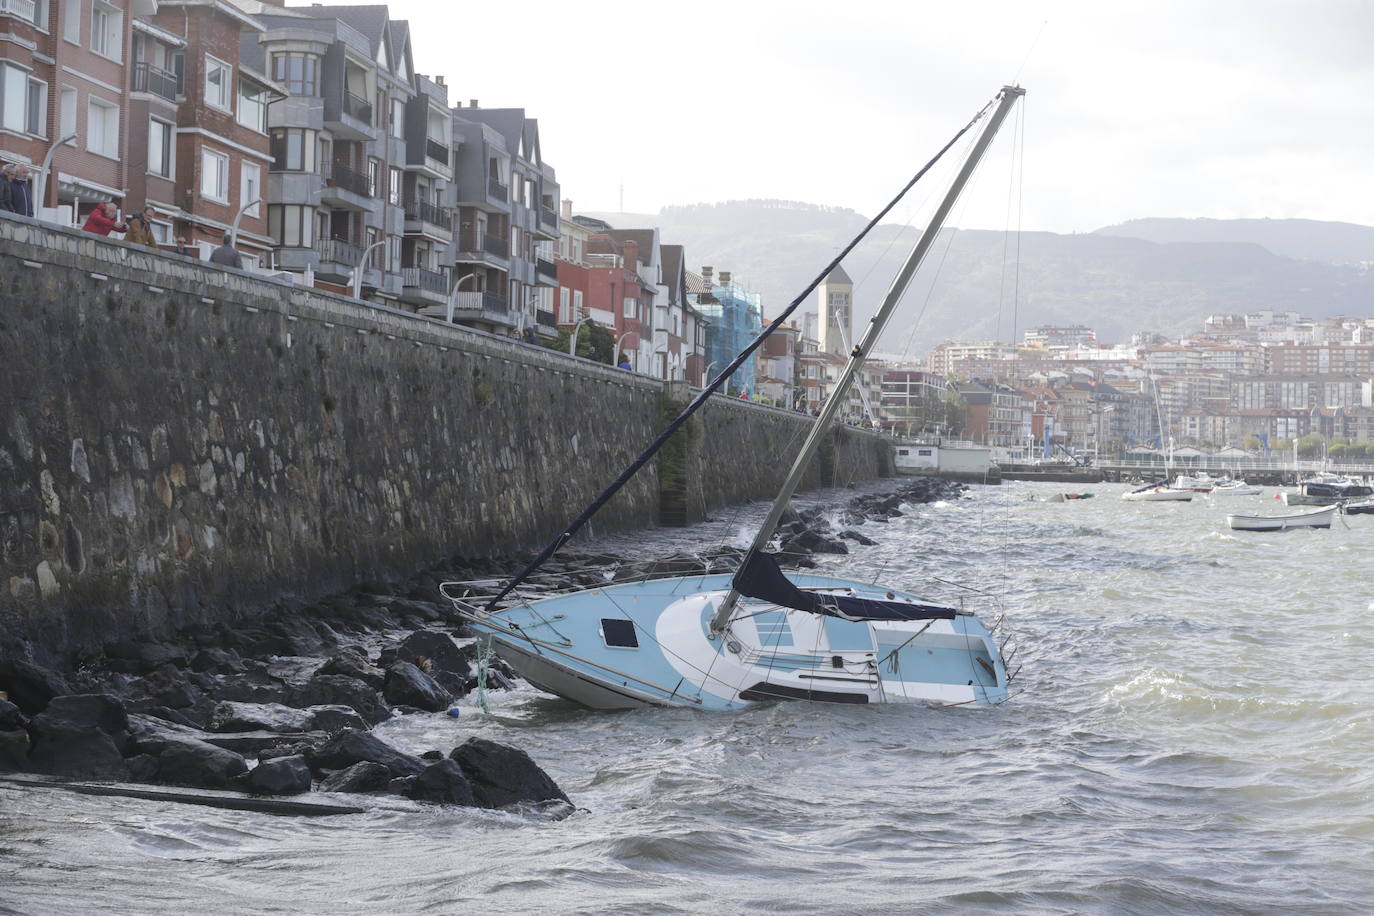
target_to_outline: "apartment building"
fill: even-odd
[[[881,384],[881,410],[885,423],[896,427],[903,435],[910,436],[945,422],[947,382],[943,376],[917,369],[903,368],[889,368],[884,371]]]
[[[447,317],[454,238],[454,218],[449,196],[453,179],[452,128],[447,88],[442,77],[414,74],[415,95],[407,101],[402,116],[405,152],[400,169],[392,163],[387,181],[388,203],[394,206],[399,202],[403,216],[403,233],[401,245],[401,300],[408,307],[436,317]]]
[[[5,39],[0,58],[0,160],[30,166],[34,209],[62,207],[61,222],[77,221],[97,203],[108,202],[126,206],[128,193],[129,77],[134,19],[157,12],[154,0],[0,0],[0,29]]]
[[[758,366],[757,385],[759,395],[779,407],[794,408],[798,402],[799,373],[801,366],[798,354],[801,333],[794,325],[781,325],[764,340],[758,352]]]
[[[1237,410],[1267,409],[1301,409],[1357,406],[1362,403],[1363,379],[1352,375],[1312,376],[1306,378],[1273,375],[1233,379],[1231,384],[1230,403]]]
[[[982,376],[1000,378],[1008,375],[1018,354],[1017,347],[993,341],[976,342],[946,342],[933,349],[928,358],[927,367],[929,371],[943,376],[960,375],[967,377]]]
[[[1374,344],[1322,345],[1289,344],[1274,345],[1268,349],[1270,373],[1281,376],[1308,376],[1332,374],[1374,374]]]
[[[1043,326],[1026,330],[1023,335],[1023,343],[1026,347],[1050,350],[1066,350],[1080,348],[1090,348],[1096,345],[1097,341],[1095,330],[1086,326],[1076,325],[1072,326]]]

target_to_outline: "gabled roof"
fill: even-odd
[[[841,265],[837,265],[825,278],[824,283],[833,284],[848,284],[852,285],[852,281]]]

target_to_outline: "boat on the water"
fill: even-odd
[[[1299,482],[1297,494],[1285,491],[1281,496],[1285,505],[1295,506],[1308,505],[1326,506],[1374,495],[1374,488],[1357,479],[1328,473],[1321,473]]]
[[[1085,493],[1057,493],[1045,498],[1046,502],[1060,502],[1091,499],[1095,495],[1089,491]]]
[[[1261,487],[1248,484],[1242,480],[1234,480],[1229,483],[1212,487],[1211,496],[1235,496],[1258,495],[1263,492]]]
[[[1121,499],[1127,501],[1190,501],[1193,497],[1194,491],[1190,489],[1183,489],[1169,486],[1166,481],[1156,481],[1122,494]]]
[[[1343,514],[1351,515],[1374,514],[1374,498],[1366,498],[1355,501],[1341,504],[1341,510]]]
[[[843,405],[850,387],[993,137],[1024,89],[1005,86],[749,346],[732,360],[630,466],[523,571],[489,599],[472,599],[461,583],[444,583],[440,589],[494,653],[536,686],[589,707],[604,709],[650,706],[738,709],[763,700],[802,699],[843,704],[906,703],[989,705],[1006,700],[1011,676],[994,631],[970,609],[881,584],[784,571],[768,548],[806,470]],[[982,130],[901,269],[817,417],[752,544],[734,572],[665,577],[561,592],[543,598],[514,590],[573,535],[653,455],[801,303],[916,182],[966,133],[985,120]]]
[[[1228,514],[1227,519],[1228,527],[1233,530],[1256,531],[1281,531],[1302,528],[1330,528],[1334,517],[1339,510],[1339,506],[1333,505],[1307,511],[1278,516],[1272,516],[1241,514]]]

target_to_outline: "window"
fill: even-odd
[[[201,193],[212,200],[228,204],[229,184],[229,155],[203,148],[201,159]]]
[[[395,272],[399,271],[402,263],[402,238],[399,236],[389,236],[388,239],[389,270]]]
[[[27,98],[26,129],[29,134],[37,136],[46,136],[47,84],[31,77],[27,81]]]
[[[119,109],[117,105],[92,96],[88,104],[88,122],[86,136],[86,146],[89,151],[110,158],[119,158]]]
[[[381,231],[373,227],[366,227],[365,248],[367,252],[369,269],[385,271],[386,267],[384,260],[387,253],[384,245],[380,245],[376,248],[371,247],[382,241]]]
[[[27,71],[7,63],[0,63],[0,124],[4,129],[18,133],[39,133],[30,128],[37,125],[35,117],[41,121],[43,111],[31,112],[30,108],[33,102],[33,87],[36,83],[45,98],[46,85],[31,78]]]
[[[92,7],[91,32],[90,42],[92,51],[113,60],[121,60],[123,29],[123,15],[119,9],[101,0],[95,0]]]
[[[271,132],[270,150],[274,158],[272,169],[276,171],[313,171],[315,166],[316,132],[299,128],[274,128]]]
[[[291,93],[297,95],[314,96],[318,95],[318,67],[319,59],[317,55],[297,53],[280,53],[273,55],[273,79],[285,85]]]
[[[600,622],[601,634],[606,645],[610,647],[634,649],[639,647],[634,621],[627,619],[602,618]]]
[[[173,177],[173,141],[175,130],[174,125],[150,117],[148,139],[148,173],[167,178]]]
[[[391,168],[389,174],[389,182],[387,199],[390,204],[399,206],[401,202],[402,178],[402,171],[397,168]]]
[[[185,52],[179,50],[172,53],[169,58],[170,68],[175,77],[176,93],[178,97],[184,97],[185,91]]]
[[[69,137],[77,133],[78,104],[77,91],[74,87],[63,86],[60,95],[59,113],[61,137]]]
[[[246,207],[251,203],[260,199],[262,195],[261,178],[261,167],[255,163],[245,161],[241,163],[241,175],[239,207]],[[259,203],[245,209],[245,216],[258,217],[261,211]]]
[[[635,318],[637,313],[637,299],[630,297],[625,297],[623,301],[624,316],[628,318]]]
[[[404,135],[404,124],[405,104],[403,99],[394,97],[391,101],[391,136],[401,139]]]
[[[380,159],[374,157],[368,159],[367,170],[367,183],[369,196],[375,199],[379,198],[381,173],[382,167]]]
[[[268,205],[268,232],[279,247],[314,247],[314,234],[315,212],[313,207],[294,205]]]
[[[248,80],[240,78],[239,83],[237,120],[239,124],[262,133],[267,133],[267,93],[262,87]]]
[[[579,290],[573,290],[573,316],[580,317],[584,315],[583,304],[583,292]]]
[[[63,7],[63,38],[67,41],[79,45],[80,41],[83,0],[64,0]]]
[[[572,323],[571,302],[571,290],[565,286],[559,289],[560,304],[559,313],[559,319],[560,323],[567,324]]]
[[[205,61],[205,104],[224,111],[231,111],[232,67],[228,64],[206,54]]]

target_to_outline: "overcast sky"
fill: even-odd
[[[620,210],[643,213],[668,205],[750,198],[778,198],[847,207],[869,216],[1005,82],[1026,87],[1022,168],[1013,169],[1014,130],[1006,130],[955,225],[965,228],[1016,228],[1012,174],[1022,174],[1019,225],[1026,230],[1083,231],[1146,216],[1300,217],[1374,224],[1374,55],[1374,4],[1353,0],[1294,2],[1211,0],[969,2],[750,0],[527,2],[512,4],[393,0],[392,16],[411,19],[416,70],[446,76],[452,102],[479,99],[483,107],[522,107],[539,120],[544,154],[578,212]]]

